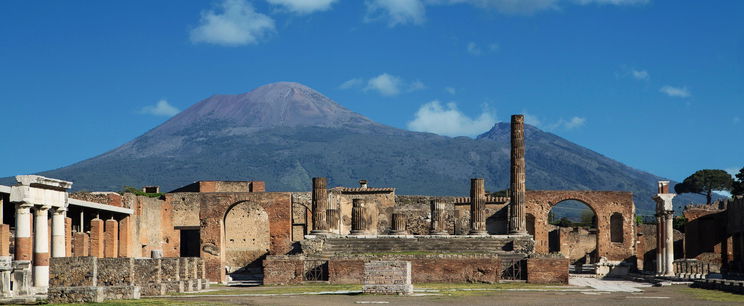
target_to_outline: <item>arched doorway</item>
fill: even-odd
[[[258,204],[246,201],[242,201],[234,204],[228,209],[223,220],[224,228],[224,259],[226,271],[234,280],[245,279],[251,279],[260,277],[262,273],[262,259],[269,253],[270,245],[269,222],[268,213]]]
[[[597,224],[597,216],[593,209],[587,204],[579,200],[567,199],[559,202],[552,206],[548,214],[548,224],[547,228],[548,248],[549,252],[553,252],[560,253],[564,256],[570,259],[572,264],[588,264],[595,263],[597,259],[598,231]]]

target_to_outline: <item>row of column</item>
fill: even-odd
[[[77,232],[74,234],[73,247],[73,256],[89,256],[102,258],[131,257],[130,246],[130,228],[129,217],[126,217],[119,221],[112,219],[104,220],[97,218],[90,220],[90,235],[84,232]]]
[[[49,274],[49,261],[50,255],[49,244],[49,229],[48,216],[51,206],[43,206],[21,203],[16,205],[16,223],[15,260],[25,260],[29,261],[33,260],[33,282],[35,287],[44,287],[48,286]],[[53,210],[52,221],[52,226],[51,257],[63,257],[67,256],[66,235],[65,236],[66,224],[66,208],[59,207]],[[33,240],[32,242],[31,213],[32,208],[34,213],[33,232]]]

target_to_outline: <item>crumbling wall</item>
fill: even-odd
[[[124,205],[133,209],[134,213],[131,217],[132,227],[132,231],[134,239],[130,239],[130,244],[131,254],[135,257],[150,257],[153,250],[161,250],[164,256],[173,257],[179,256],[180,240],[179,232],[173,227],[173,207],[170,202],[157,198],[153,198],[126,193],[124,196]]]
[[[568,284],[569,274],[568,268],[570,259],[557,256],[541,256],[534,256],[527,259],[527,283],[546,284],[555,283]]]

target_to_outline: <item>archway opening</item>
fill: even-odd
[[[242,280],[260,276],[262,273],[262,261],[269,252],[270,248],[269,220],[267,212],[259,204],[248,202],[238,202],[231,207],[226,213],[224,219],[224,252],[225,268],[233,280]]]
[[[586,203],[576,200],[565,200],[555,204],[551,209],[548,215],[548,246],[550,252],[557,252],[570,259],[572,264],[591,264],[596,262],[597,258],[597,240],[598,234],[596,213]]]

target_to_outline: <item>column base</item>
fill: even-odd
[[[489,235],[487,231],[479,231],[471,230],[468,234],[468,235],[472,235],[485,236]]]
[[[432,231],[428,233],[430,234],[428,235],[449,235],[449,233],[445,231]]]
[[[330,234],[332,233],[327,230],[313,230],[308,234],[311,235],[321,236],[325,236],[332,235]]]
[[[408,232],[406,231],[391,231],[390,230],[389,235],[408,235]]]
[[[352,230],[349,235],[355,236],[364,235],[367,233],[365,231],[353,230]]]

